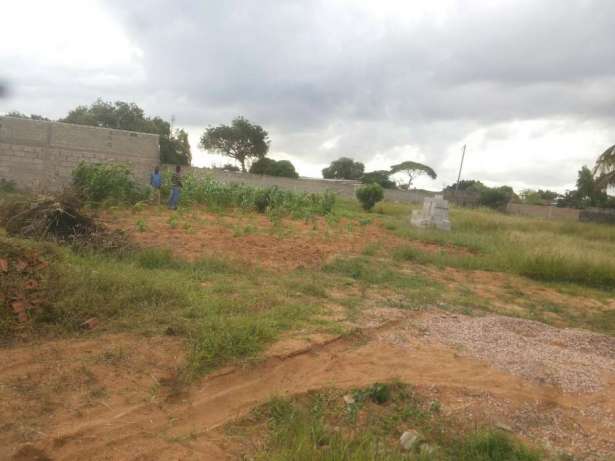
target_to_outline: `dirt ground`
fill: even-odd
[[[0,459],[27,460],[213,460],[238,459],[242,443],[229,437],[222,428],[272,397],[298,394],[327,387],[352,388],[395,379],[416,385],[418,393],[440,401],[446,413],[479,425],[492,424],[553,450],[568,452],[583,460],[610,460],[615,452],[615,338],[586,331],[553,327],[529,320],[493,315],[459,315],[432,307],[421,311],[384,307],[376,287],[366,309],[354,317],[340,304],[335,292],[329,293],[327,317],[356,332],[349,336],[295,332],[272,345],[262,359],[226,367],[187,387],[179,385],[178,373],[184,363],[186,346],[179,338],[93,333],[81,339],[61,339],[0,348]],[[216,255],[282,271],[302,267],[320,267],[336,255],[359,255],[370,245],[386,251],[407,243],[375,221],[361,224],[340,220],[332,232],[325,220],[286,222],[280,227],[263,216],[248,214],[217,215],[205,212],[177,214],[161,209],[158,214],[106,210],[101,217],[112,228],[126,230],[141,247],[169,248],[176,256],[190,260]],[[513,275],[408,264],[405,270],[410,274],[420,274],[455,292],[466,288],[472,299],[489,301],[497,312],[524,317],[528,300],[580,307],[589,312],[615,308],[614,303],[566,293]],[[425,251],[464,251],[455,248],[412,242]],[[558,314],[554,311],[550,323],[558,327]]]
[[[191,261],[206,257],[218,257],[231,258],[244,263],[256,264],[275,270],[286,270],[301,267],[317,268],[337,255],[359,254],[367,247],[374,244],[383,249],[391,249],[409,243],[387,230],[375,218],[372,222],[361,224],[344,219],[330,225],[321,216],[308,221],[284,218],[282,226],[277,226],[265,216],[241,213],[222,215],[199,209],[189,213],[180,214],[161,208],[157,214],[121,210],[113,212],[105,211],[100,216],[101,220],[112,229],[121,229],[128,232],[131,238],[142,247],[170,249],[175,256]],[[418,242],[413,242],[416,247],[426,251],[466,252],[462,249]],[[138,221],[143,225],[139,229]]]
[[[296,394],[325,387],[350,388],[393,379],[416,384],[418,391],[441,401],[443,411],[482,424],[491,423],[557,450],[564,450],[586,460],[606,459],[615,452],[615,401],[614,338],[593,334],[585,341],[567,341],[569,335],[586,333],[565,332],[537,323],[519,319],[509,334],[517,335],[513,357],[503,364],[499,359],[502,345],[491,354],[479,345],[488,335],[447,336],[452,330],[480,331],[486,328],[484,317],[455,316],[435,309],[419,313],[394,309],[374,309],[359,320],[360,337],[309,336],[294,335],[275,344],[261,362],[229,367],[211,375],[187,389],[176,389],[176,372],[182,361],[181,342],[168,338],[148,338],[115,335],[79,340],[60,340],[2,350],[0,432],[0,459],[199,460],[233,459],[238,443],[225,437],[222,427],[273,396]],[[566,357],[594,358],[590,378],[596,385],[568,388],[565,379],[542,380],[541,369],[560,370],[565,378],[572,368],[563,360],[551,360],[552,356],[536,354],[536,348],[552,353],[554,346]],[[491,315],[488,329],[500,332],[511,319]]]

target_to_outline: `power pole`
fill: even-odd
[[[458,177],[455,190],[455,195],[457,195],[458,190],[459,186],[460,178],[464,161],[466,149],[466,145],[464,144],[462,152],[461,164],[460,165]]]

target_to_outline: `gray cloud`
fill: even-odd
[[[441,2],[448,7],[435,14],[422,14],[416,3],[387,0],[366,3],[343,0],[290,0],[228,1],[106,0],[103,5],[119,21],[133,42],[142,50],[143,81],[113,84],[114,94],[102,96],[135,100],[152,113],[175,116],[178,124],[197,128],[226,121],[240,113],[269,129],[274,150],[319,166],[340,155],[349,155],[366,162],[378,156],[386,168],[412,149],[443,174],[445,180],[454,182],[457,159],[450,156],[474,130],[489,128],[479,148],[488,150],[493,143],[515,137],[513,122],[521,120],[566,120],[569,128],[582,124],[586,133],[612,125],[615,120],[615,2],[608,0],[525,0],[493,2],[474,0]],[[577,172],[554,172],[559,152],[546,153],[541,165],[549,174],[537,175],[525,161],[505,174],[475,171],[487,180],[565,187]],[[78,85],[75,95],[108,88],[102,83],[86,91]],[[588,152],[578,156],[585,163],[598,152]],[[546,133],[539,127],[534,135],[538,140]],[[50,100],[60,97],[52,86]],[[328,149],[321,146],[327,140],[335,140]]]

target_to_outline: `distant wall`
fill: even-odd
[[[511,214],[551,219],[578,221],[580,210],[569,208],[563,208],[550,206],[530,205],[525,204],[509,203],[506,210]]]
[[[8,117],[0,117],[0,178],[15,181],[18,187],[38,191],[57,191],[70,183],[72,170],[82,161],[91,162],[123,162],[130,165],[136,177],[145,181],[149,173],[159,161],[159,135],[61,123]]]
[[[316,193],[328,190],[336,193],[343,197],[354,198],[355,189],[361,185],[359,181],[345,180],[333,180],[323,179],[301,178],[295,179],[291,178],[256,175],[249,173],[223,171],[218,169],[191,167],[183,167],[183,173],[190,172],[198,176],[203,176],[208,175],[223,183],[241,183],[254,186],[261,187],[277,186],[281,189],[300,192]],[[393,201],[411,203],[422,203],[425,197],[435,195],[422,192],[395,190],[385,190],[385,199]],[[174,167],[170,165],[165,165],[165,168],[170,169]]]
[[[611,209],[607,209],[589,208],[590,209],[581,210],[579,214],[579,220],[583,222],[594,222],[598,223],[611,224],[615,225],[615,210]]]

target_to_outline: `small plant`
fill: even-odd
[[[175,229],[177,226],[177,220],[176,216],[171,216],[168,222],[169,222],[169,226],[173,229]]]
[[[374,207],[377,202],[383,200],[384,196],[384,192],[382,187],[379,184],[373,183],[359,187],[356,191],[355,194],[365,211],[370,211]]]
[[[146,229],[146,225],[144,220],[143,219],[139,219],[136,223],[137,230],[140,232],[144,232]]]

